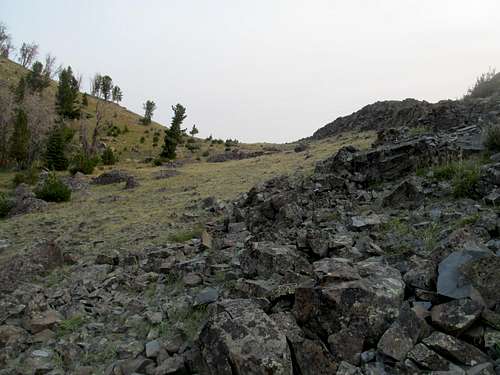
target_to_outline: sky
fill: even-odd
[[[311,135],[315,130],[339,116],[347,115],[374,101],[413,98],[432,101],[460,98],[478,75],[492,67],[500,67],[500,0],[179,0],[0,0],[0,21],[7,25],[17,47],[25,41],[37,41],[42,55],[49,52],[84,77],[84,88],[88,89],[90,78],[97,72],[110,75],[124,93],[123,105],[135,112],[143,113],[142,104],[149,98],[158,104],[153,119],[167,125],[172,117],[171,106],[179,102],[187,108],[185,127],[197,126],[202,137],[235,138],[244,142],[289,142]]]

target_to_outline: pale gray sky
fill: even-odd
[[[479,74],[492,66],[500,66],[500,1],[496,0],[160,0],[153,1],[122,0],[0,0],[0,20],[7,24],[18,47],[23,41],[38,41],[43,53],[49,51],[84,75],[86,84],[95,72],[109,74],[124,91],[124,106],[142,114],[142,103],[147,99],[153,99],[158,106],[154,119],[168,125],[171,115],[170,105],[180,102],[187,107],[187,128],[197,123],[201,136],[213,135],[222,138],[237,138],[243,141],[292,141],[312,134],[314,130],[339,116],[348,114],[373,101],[411,97],[433,101],[461,96]]]

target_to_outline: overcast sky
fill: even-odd
[[[242,141],[292,141],[312,134],[314,130],[339,116],[346,115],[376,100],[414,98],[431,101],[460,97],[480,73],[500,64],[500,0],[160,0],[154,1],[140,0],[39,0],[0,0],[0,20],[8,25],[17,47],[24,41],[37,41],[43,53],[51,51],[62,62],[85,76],[85,88],[94,72],[110,75],[124,91],[124,106],[142,114],[142,103],[150,98],[159,106],[153,118],[166,125],[171,120],[171,104],[179,102],[187,107],[186,127],[197,124],[201,136],[213,135],[222,138],[237,138]]]

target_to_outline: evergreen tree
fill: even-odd
[[[197,125],[193,125],[193,126],[190,132],[191,136],[193,137],[200,132],[198,130],[196,126]]]
[[[23,169],[27,167],[29,155],[29,148],[28,150],[30,134],[28,126],[28,119],[26,114],[23,109],[18,108],[16,113],[14,121],[14,127],[13,132],[11,136],[10,143],[10,155],[18,164]]]
[[[122,101],[123,94],[119,86],[114,86],[112,92],[112,99],[113,101],[118,103]]]
[[[113,86],[112,79],[110,76],[106,75],[102,77],[101,83],[101,87],[100,87],[102,95],[105,101],[109,101],[108,100],[111,96]]]
[[[65,156],[65,137],[61,128],[55,128],[49,136],[47,144],[46,157],[47,166],[49,169],[59,171],[66,170],[68,166],[68,160]]]
[[[17,85],[14,90],[14,99],[17,104],[21,104],[23,101],[25,96],[26,86],[26,81],[24,77],[21,77]]]
[[[154,110],[156,109],[156,105],[154,101],[148,100],[143,105],[143,107],[145,111],[144,118],[142,119],[142,123],[145,125],[149,125],[151,122]]]
[[[58,88],[56,96],[56,104],[58,113],[63,117],[70,118],[77,118],[79,115],[79,108],[78,104],[79,86],[78,81],[73,75],[71,67],[62,70],[59,76],[59,81]]]
[[[88,105],[88,100],[87,93],[84,93],[82,99],[82,105],[83,107],[87,107]]]
[[[48,87],[50,83],[50,79],[44,72],[43,68],[43,64],[37,61],[33,65],[32,70],[27,74],[26,79],[26,84],[29,89],[33,92],[37,93],[41,93],[44,89]]]
[[[172,160],[176,159],[176,153],[177,141],[174,134],[172,133],[171,129],[167,128],[165,131],[164,144],[162,148],[161,157],[163,157],[167,159]]]
[[[172,106],[173,113],[174,111],[174,115],[172,118],[170,132],[171,130],[171,136],[175,139],[177,143],[181,143],[182,142],[182,138],[183,132],[181,128],[181,126],[183,122],[187,116],[185,114],[186,110],[187,109],[180,104],[176,104],[178,105]]]

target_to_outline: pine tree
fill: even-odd
[[[48,139],[47,145],[46,156],[47,167],[52,170],[61,171],[67,169],[68,165],[68,161],[64,154],[65,148],[65,137],[63,133],[63,130],[59,128],[55,128],[51,133]]]
[[[14,121],[14,127],[13,132],[11,136],[10,143],[10,155],[18,164],[22,169],[26,168],[28,163],[29,155],[29,148],[28,150],[30,134],[28,126],[28,119],[26,113],[21,109],[17,109],[16,115]]]
[[[190,132],[189,132],[192,137],[194,137],[197,133],[198,135],[199,131],[196,126],[197,125],[193,125],[193,126]]]
[[[44,89],[48,87],[50,83],[49,77],[44,73],[43,68],[43,64],[37,61],[33,65],[32,70],[27,74],[26,79],[26,84],[29,89],[33,92],[37,93],[41,93]]]
[[[26,86],[26,81],[24,77],[21,77],[17,85],[14,90],[14,99],[17,104],[21,104],[23,101],[25,96]]]
[[[154,101],[148,100],[143,105],[143,107],[145,111],[144,118],[142,119],[142,123],[145,125],[149,125],[151,122],[154,110],[156,109],[156,105]]]
[[[56,96],[56,104],[58,112],[62,117],[71,118],[77,118],[79,115],[79,108],[78,104],[79,86],[78,81],[73,75],[71,67],[62,70],[59,76],[59,81],[58,88]]]
[[[87,107],[88,105],[88,100],[87,93],[84,93],[82,99],[82,105],[83,107]]]
[[[102,77],[101,84],[101,92],[103,97],[105,101],[109,101],[108,100],[111,96],[113,86],[112,79],[110,76],[106,75]]]
[[[182,136],[183,132],[181,128],[182,123],[187,116],[185,114],[186,110],[187,109],[180,104],[175,105],[177,106],[172,106],[172,109],[174,113],[174,115],[172,118],[170,132],[171,130],[171,136],[175,139],[177,143],[181,143],[182,141]]]
[[[164,144],[162,149],[161,156],[167,159],[172,160],[176,159],[176,153],[177,141],[174,135],[171,130],[167,128],[165,131]]]

